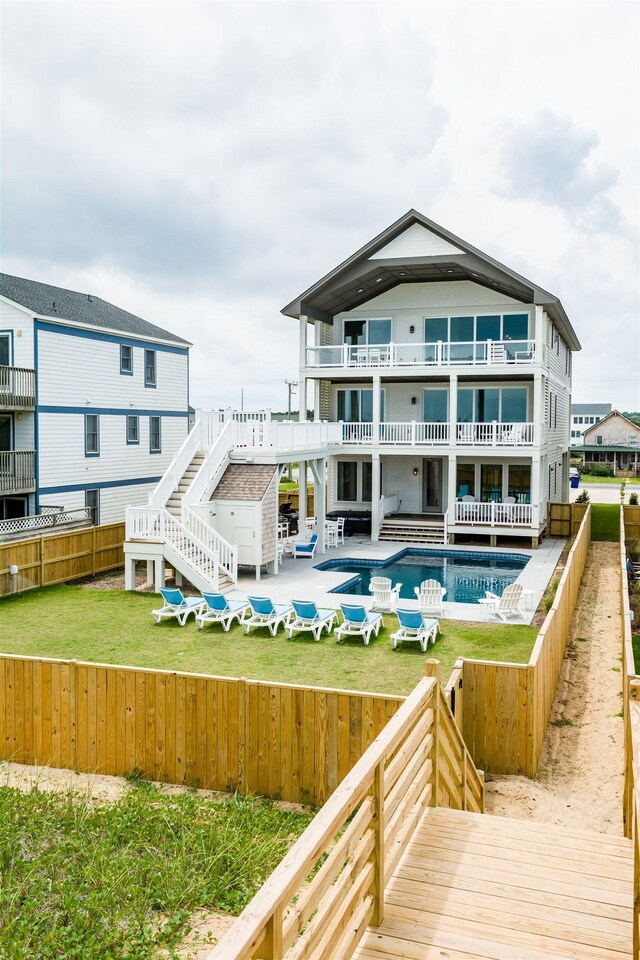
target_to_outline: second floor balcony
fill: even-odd
[[[0,365],[0,409],[30,409],[35,407],[36,395],[36,377],[34,369],[16,367],[14,366]]]
[[[378,426],[370,422],[346,422],[342,424],[342,440],[343,444],[394,446],[447,446],[454,443],[458,446],[469,447],[492,447],[511,448],[532,447],[534,442],[534,424],[525,422],[504,422],[472,423],[462,422],[456,424],[455,437],[451,437],[450,423],[413,421],[397,422],[383,421]]]
[[[35,473],[35,461],[36,455],[34,451],[0,451],[0,494],[15,494],[28,493],[34,491],[36,486]]]
[[[531,365],[539,362],[534,340],[484,340],[466,342],[392,343],[353,345],[347,343],[322,346],[310,346],[306,348],[306,365],[308,369],[319,368],[349,369],[372,368],[458,367],[463,366],[480,367],[514,365]]]

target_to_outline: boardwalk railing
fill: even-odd
[[[628,536],[626,527],[627,513],[625,507],[620,513],[620,575],[621,597],[622,653],[623,708],[625,761],[624,770],[623,814],[624,832],[627,837],[632,837],[633,815],[633,792],[634,788],[632,735],[630,713],[631,691],[632,685],[636,678],[636,673],[632,643],[631,612],[629,598],[629,587],[627,571],[627,563],[626,540]],[[640,740],[636,745],[640,751]],[[637,782],[640,789],[640,781]]]
[[[379,925],[384,917],[384,889],[426,807],[443,805],[482,811],[483,784],[456,729],[441,691],[436,666],[435,676],[424,677],[330,798],[212,953],[209,960],[244,960],[318,957],[329,960],[351,956],[369,924]],[[464,782],[464,795],[458,788]]]
[[[625,700],[625,727],[628,723],[628,739],[625,743],[625,754],[629,762],[628,776],[625,768],[625,835],[631,838],[633,843],[634,873],[633,910],[633,960],[640,960],[640,679],[636,678],[629,683]]]
[[[0,543],[0,597],[39,587],[72,581],[83,577],[90,576],[123,566],[124,560],[122,544],[124,537],[124,523],[115,523],[93,527],[88,527],[55,534],[8,541]],[[36,519],[41,519],[43,527],[56,528],[63,518],[58,514],[44,514]],[[62,516],[77,521],[86,518],[87,507],[74,511],[67,512]]]
[[[551,608],[539,633],[528,664],[503,663],[469,659],[457,662],[447,688],[450,694],[456,687],[454,712],[457,718],[459,704],[464,703],[463,727],[465,740],[477,764],[489,773],[535,775],[550,713],[560,673],[571,621],[588,552],[591,534],[591,509],[588,505],[569,555]],[[462,690],[458,687],[461,674]]]

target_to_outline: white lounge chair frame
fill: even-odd
[[[302,541],[298,541],[293,544],[293,558],[304,557],[314,558],[318,542],[318,536],[314,533],[309,540]]]
[[[251,608],[248,601],[242,601],[226,600],[226,608],[222,610],[218,610],[210,606],[204,595],[203,598],[206,605],[200,612],[196,614],[195,619],[199,629],[203,629],[206,625],[221,623],[225,632],[228,632],[234,619],[241,625]]]
[[[325,627],[329,635],[337,618],[337,611],[326,609],[318,609],[314,601],[293,601],[295,614],[295,618],[285,624],[285,633],[290,640],[295,632],[312,632],[315,641],[319,641],[321,637],[322,632]],[[308,617],[300,614],[296,608],[296,604],[313,606],[315,609],[315,615]]]
[[[414,588],[418,603],[419,611],[423,614],[432,614],[438,616],[443,616],[444,610],[444,597],[448,591],[437,580],[431,579],[423,581],[419,587]]]
[[[242,621],[242,625],[246,634],[248,635],[252,627],[268,627],[272,636],[276,635],[278,629],[281,624],[287,624],[294,612],[292,605],[274,605],[270,598],[264,597],[248,597],[251,610],[251,615]],[[255,601],[260,601],[269,602],[272,608],[272,612],[261,612],[255,609]]]
[[[373,600],[371,604],[371,610],[379,612],[387,612],[391,613],[395,612],[402,584],[398,583],[392,588],[392,582],[388,577],[377,576],[371,578],[369,590],[373,595]]]
[[[375,613],[367,612],[363,605],[352,604],[350,605],[341,605],[343,617],[343,623],[333,631],[337,644],[345,637],[361,637],[366,645],[368,645],[372,634],[378,635],[383,623],[381,614]],[[345,613],[345,607],[358,607],[364,610],[366,619],[362,621],[349,620]]]
[[[488,616],[490,613],[506,622],[509,617],[516,617],[521,616],[522,612],[521,608],[523,596],[523,588],[521,584],[513,583],[506,587],[501,597],[487,590],[485,597],[478,600],[479,603],[484,606]]]
[[[399,642],[419,642],[422,652],[426,652],[429,643],[435,644],[436,637],[440,631],[439,621],[436,619],[427,619],[415,610],[408,611],[398,610],[397,614],[403,613],[420,614],[422,621],[422,627],[403,626],[400,622],[399,629],[391,635],[391,646],[394,651]]]
[[[201,611],[205,603],[202,597],[185,597],[178,588],[162,588],[160,592],[163,597],[165,604],[162,608],[152,611],[152,616],[155,623],[158,624],[164,619],[170,619],[175,618],[181,627],[185,626],[187,618],[191,613],[196,614]],[[178,603],[168,599],[169,595],[179,595],[180,599]]]

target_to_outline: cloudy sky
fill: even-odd
[[[422,3],[242,2],[226,3],[8,2],[2,4],[2,247],[4,271],[94,293],[192,340],[192,401],[198,406],[238,405],[242,386],[246,407],[286,406],[285,379],[297,373],[297,323],[280,315],[282,306],[412,206],[560,297],[584,346],[574,365],[574,400],[609,402],[622,409],[640,409],[640,325],[638,317],[638,7],[636,3],[526,0]]]

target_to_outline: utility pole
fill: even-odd
[[[288,420],[291,421],[291,407],[292,395],[295,391],[299,384],[295,381],[285,380],[288,390],[288,405],[287,409],[288,413]],[[291,462],[289,462],[288,467],[288,479],[290,483],[292,479]]]

